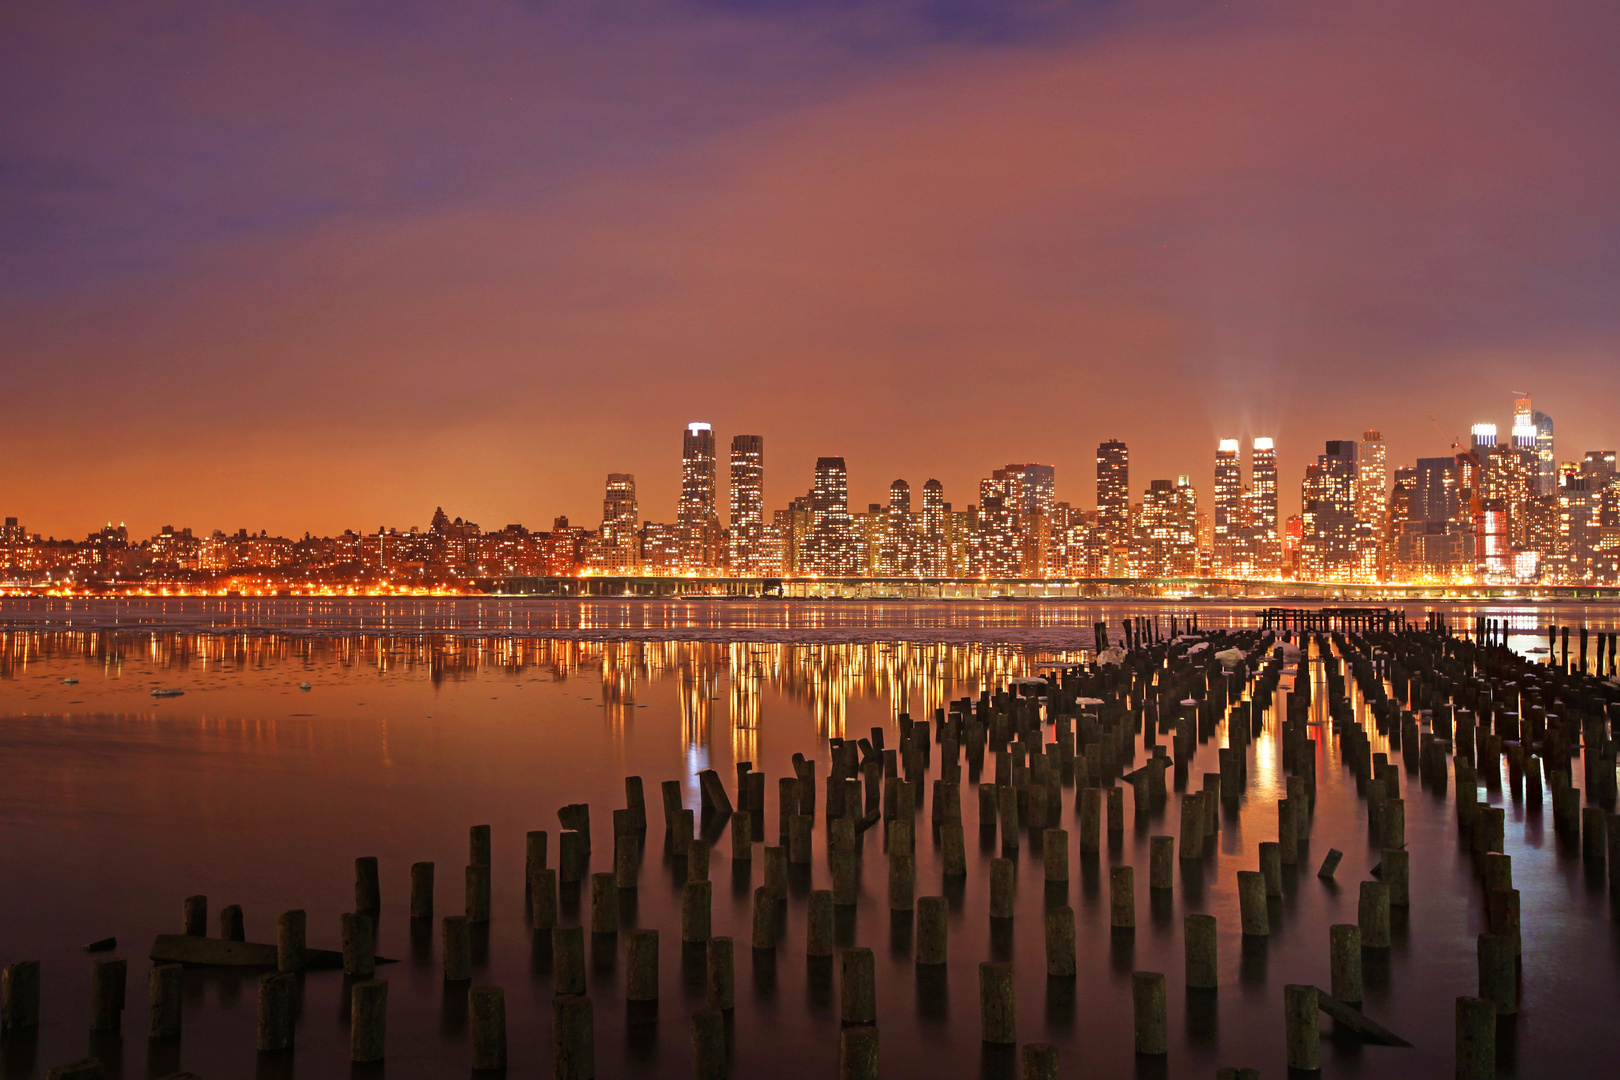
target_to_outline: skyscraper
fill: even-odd
[[[1558,471],[1554,448],[1554,427],[1552,419],[1545,413],[1535,410],[1530,396],[1526,395],[1516,398],[1514,428],[1531,428],[1535,429],[1536,477],[1536,493],[1543,496],[1553,496],[1558,486]]]
[[[1356,538],[1357,442],[1348,440],[1327,441],[1325,453],[1319,456],[1315,468],[1308,471],[1302,490],[1302,517],[1301,570],[1307,580],[1356,581],[1358,574]]]
[[[1168,480],[1153,480],[1144,496],[1131,554],[1133,576],[1140,578],[1169,578],[1195,576],[1198,570],[1198,510],[1195,490],[1186,476],[1180,476],[1174,484]]]
[[[1124,556],[1132,542],[1132,529],[1129,484],[1129,455],[1127,445],[1115,439],[1099,444],[1097,455],[1097,486],[1098,526],[1110,554],[1110,572],[1120,574],[1123,570]]]
[[[985,578],[1013,578],[1023,576],[1022,517],[1023,495],[1023,470],[1019,465],[994,471],[991,477],[981,480],[979,511],[973,551],[973,574]]]
[[[809,533],[805,540],[807,571],[818,576],[831,577],[849,576],[854,573],[857,563],[852,520],[848,506],[848,482],[846,466],[843,457],[822,457],[817,459],[814,480],[810,495],[810,512]]]
[[[720,531],[716,497],[716,445],[711,426],[706,423],[692,423],[687,426],[683,440],[682,471],[682,489],[677,518],[681,539],[681,563],[683,570],[701,572],[712,571],[719,565]]]
[[[638,539],[638,510],[634,475],[626,473],[610,473],[607,478],[603,507],[603,518],[599,535],[604,569],[612,573],[631,573],[637,569],[639,562]]]
[[[1374,428],[1364,431],[1358,450],[1356,493],[1356,575],[1363,580],[1383,580],[1387,575],[1385,540],[1388,529],[1388,470],[1387,447],[1381,432]]]
[[[887,577],[917,576],[918,571],[918,542],[916,522],[911,509],[910,485],[903,479],[897,479],[890,484],[889,497],[879,543],[878,565],[880,575]]]
[[[1414,467],[1397,470],[1392,509],[1395,549],[1392,555],[1396,576],[1404,580],[1449,582],[1471,577],[1475,568],[1475,531],[1459,482],[1460,469],[1456,458],[1419,458]]]
[[[1266,437],[1253,439],[1252,448],[1250,498],[1256,569],[1260,576],[1274,578],[1282,576],[1284,558],[1278,506],[1278,468],[1274,439]]]
[[[936,479],[928,479],[923,489],[920,529],[919,574],[925,577],[943,577],[948,575],[947,524],[947,508],[943,498],[943,485]]]
[[[731,441],[730,462],[728,561],[729,572],[736,577],[769,574],[771,564],[777,561],[769,558],[767,528],[764,510],[763,468],[763,437],[756,435],[736,435]]]
[[[1046,576],[1052,568],[1053,554],[1053,528],[1056,503],[1055,494],[1055,468],[1051,465],[1027,463],[1022,465],[1008,465],[1006,470],[1020,472],[1020,513],[1021,575],[1028,577]]]
[[[1224,439],[1219,442],[1216,454],[1213,494],[1212,571],[1215,577],[1242,577],[1251,574],[1254,568],[1254,556],[1251,542],[1252,530],[1249,512],[1249,501],[1245,497],[1238,440]]]

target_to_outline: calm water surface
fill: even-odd
[[[885,726],[894,745],[898,712],[920,716],[995,679],[1083,656],[1097,618],[1198,613],[1203,625],[1249,625],[1249,605],[590,603],[415,601],[7,602],[0,618],[0,959],[44,962],[44,1010],[38,1037],[4,1043],[4,1076],[27,1078],[88,1052],[88,941],[115,934],[132,970],[122,1043],[95,1047],[127,1077],[161,1076],[183,1066],[205,1077],[349,1077],[342,973],[305,974],[297,1049],[290,1059],[258,1059],[254,1049],[256,975],[188,971],[185,1032],[178,1049],[147,1045],[144,958],[153,934],[178,931],[183,896],[244,906],[249,940],[272,941],[278,912],[306,908],[312,946],[337,947],[339,915],[352,907],[352,859],[380,858],[384,899],[378,953],[401,961],[378,969],[390,983],[388,1062],[365,1075],[444,1077],[470,1073],[463,989],[441,983],[436,933],[414,936],[406,912],[410,862],[437,862],[439,914],[459,911],[469,825],[493,826],[494,917],[477,946],[476,982],[506,988],[512,1075],[550,1076],[550,939],[529,930],[523,899],[523,833],[557,829],[556,807],[581,800],[593,805],[594,870],[611,870],[611,809],[622,804],[624,775],[644,776],[653,823],[628,924],[662,930],[662,996],[655,1024],[625,1024],[622,934],[590,943],[598,1076],[689,1077],[688,1015],[705,1006],[701,962],[684,964],[678,940],[680,867],[663,851],[657,783],[679,777],[696,808],[695,772],[713,766],[730,785],[739,759],[768,774],[766,835],[776,841],[776,784],[796,750],[827,764],[827,738]],[[993,935],[987,913],[990,849],[976,845],[977,796],[963,791],[970,864],[965,885],[945,892],[927,808],[918,820],[918,894],[951,898],[950,963],[943,975],[919,975],[911,957],[911,922],[888,913],[883,829],[864,834],[861,902],[839,934],[876,952],[885,1075],[1011,1075],[1008,1062],[979,1043],[977,963],[992,958],[1015,962],[1020,1040],[1058,1043],[1068,1075],[1210,1077],[1218,1064],[1247,1064],[1283,1076],[1282,985],[1328,981],[1328,925],[1356,921],[1357,884],[1376,861],[1362,803],[1331,739],[1320,739],[1319,795],[1306,868],[1288,880],[1269,941],[1246,946],[1238,932],[1234,871],[1257,866],[1256,844],[1275,837],[1281,750],[1268,733],[1254,745],[1241,820],[1224,820],[1217,854],[1185,868],[1172,896],[1150,897],[1145,885],[1149,835],[1179,832],[1179,800],[1128,818],[1124,845],[1076,868],[1066,896],[1045,890],[1038,849],[1023,842],[1013,932]],[[1602,874],[1557,847],[1548,818],[1515,803],[1505,783],[1481,797],[1508,806],[1507,844],[1524,908],[1523,1013],[1501,1033],[1504,1076],[1604,1075],[1620,988],[1620,936]],[[1413,903],[1387,959],[1368,954],[1366,1011],[1417,1045],[1411,1050],[1367,1046],[1325,1033],[1324,1075],[1431,1077],[1451,1074],[1453,998],[1475,990],[1474,936],[1484,928],[1479,892],[1456,836],[1451,803],[1405,775]],[[804,958],[804,895],[831,885],[819,816],[811,872],[793,880],[785,936],[775,955],[749,951],[752,887],[761,883],[764,861],[733,865],[727,836],[713,854],[715,932],[738,940],[734,1076],[834,1076],[839,1029],[836,979]],[[1164,1063],[1140,1063],[1131,1051],[1131,970],[1167,972],[1173,1045]],[[1182,915],[1196,910],[1219,918],[1221,990],[1211,999],[1183,994]],[[1081,975],[1066,982],[1045,977],[1041,911],[1050,902],[1070,902],[1079,920]],[[1527,650],[1549,620],[1610,630],[1620,623],[1610,607],[1508,608]],[[1138,930],[1124,937],[1108,929],[1107,869],[1118,863],[1138,866]],[[1313,870],[1329,846],[1347,852],[1334,884],[1318,881]],[[1201,747],[1190,775],[1214,770],[1222,736]],[[564,896],[565,922],[581,921],[579,898]],[[153,687],[184,689],[184,697],[152,699]]]

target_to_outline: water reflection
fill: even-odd
[[[617,734],[633,721],[641,687],[666,680],[676,685],[684,745],[695,749],[711,747],[717,719],[724,722],[733,760],[752,760],[758,754],[758,737],[770,699],[810,714],[821,737],[845,737],[851,701],[882,702],[892,721],[902,713],[925,717],[953,700],[1054,663],[1080,662],[1090,655],[1086,651],[1009,645],[890,642],[826,644],[684,641],[589,641],[559,638],[469,637],[458,635],[361,635],[337,637],[266,633],[71,631],[0,631],[0,681],[21,682],[67,663],[97,668],[110,683],[57,688],[62,705],[86,704],[107,688],[138,689],[141,681],[207,689],[237,685],[243,677],[285,681],[293,671],[311,677],[324,670],[426,679],[432,686],[473,680],[491,674],[556,682],[595,679],[606,725]]]

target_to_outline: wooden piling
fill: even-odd
[[[945,897],[920,897],[917,902],[917,918],[915,963],[920,966],[944,965],[948,958],[948,906]],[[831,916],[830,904],[827,912]]]
[[[294,994],[296,982],[294,974],[286,972],[263,974],[258,981],[256,1043],[257,1051],[271,1053],[287,1051],[293,1048],[295,1028]]]
[[[477,1070],[504,1070],[507,1065],[507,1037],[504,992],[500,987],[484,986],[470,989],[468,999],[472,1049],[472,1069]]]
[[[1356,924],[1335,924],[1330,927],[1330,984],[1332,997],[1348,1003],[1359,1004],[1363,999],[1362,960],[1362,943],[1360,927]]]
[[[1475,997],[1457,997],[1456,1002],[1456,1036],[1455,1075],[1458,1080],[1494,1080],[1496,1073],[1496,1055],[1495,1038],[1497,1021],[1494,1003]]]
[[[553,999],[552,1017],[553,1080],[595,1080],[593,1007],[590,997],[582,995],[559,995]]]
[[[95,1032],[118,1032],[121,1027],[121,1015],[126,999],[127,973],[127,960],[122,958],[99,959],[92,964],[90,1031]]]
[[[1050,828],[1043,831],[1043,860],[1045,880],[1050,883],[1067,883],[1070,877],[1069,836],[1068,831],[1060,828]]]
[[[491,866],[491,827],[487,825],[476,825],[469,828],[469,864],[483,866]]]
[[[557,924],[559,907],[559,888],[556,870],[548,868],[538,871],[536,883],[531,896],[531,923],[535,930],[547,930]]]
[[[1212,914],[1188,913],[1184,920],[1185,978],[1187,987],[1197,989],[1212,989],[1218,987],[1217,936],[1217,920]]]
[[[585,948],[583,928],[578,926],[560,926],[552,928],[552,961],[554,994],[560,995],[583,994],[587,992]]]
[[[1137,1054],[1147,1056],[1161,1056],[1167,1054],[1168,1038],[1168,1019],[1165,975],[1155,972],[1138,971],[1132,973],[1132,993],[1134,1024],[1135,1050]]]
[[[1319,1008],[1317,987],[1307,984],[1287,984],[1284,988],[1285,1035],[1289,1070],[1319,1071],[1321,1066]]]
[[[681,905],[681,925],[682,941],[688,943],[704,942],[711,937],[711,905],[712,887],[709,881],[688,881],[682,886]]]
[[[380,911],[381,895],[378,859],[374,857],[358,857],[355,861],[355,911],[374,914]]]
[[[1267,905],[1266,880],[1260,871],[1237,871],[1237,881],[1242,933],[1246,936],[1269,936],[1269,911]]]
[[[434,892],[435,864],[431,862],[416,862],[410,867],[411,889],[409,910],[411,919],[432,919],[434,912]]]
[[[725,1080],[729,1075],[729,1060],[727,1047],[726,1022],[723,1012],[711,1008],[693,1013],[690,1022],[691,1039],[693,1054],[693,1075],[696,1080]]]
[[[1009,919],[1014,916],[1015,867],[1011,859],[997,858],[991,860],[991,882],[990,917]]]
[[[1517,963],[1512,939],[1504,935],[1487,933],[1478,935],[1477,946],[1479,997],[1492,1003],[1497,1016],[1517,1014],[1518,1008]]]
[[[1134,888],[1134,868],[1128,865],[1112,867],[1110,873],[1110,909],[1111,927],[1115,930],[1135,929],[1136,921],[1136,908]]]
[[[446,916],[441,921],[441,941],[443,982],[465,982],[471,980],[471,945],[470,924],[466,916]]]
[[[1047,909],[1045,916],[1045,937],[1047,972],[1048,976],[1071,977],[1077,973],[1075,916],[1072,908],[1067,905]]]
[[[979,964],[981,1009],[981,1036],[984,1043],[1005,1045],[1017,1043],[1015,991],[1012,964],[999,962],[983,962]]]
[[[277,930],[277,970],[281,972],[293,972],[303,970],[305,963],[306,941],[306,913],[301,908],[281,913],[278,919]]]
[[[385,1055],[387,994],[389,985],[386,981],[371,979],[352,984],[351,992],[350,1025],[351,1061],[358,1063],[369,1063],[383,1060]]]
[[[840,1033],[840,1048],[838,1080],[879,1080],[879,1032],[876,1026],[855,1026],[843,1028]]]
[[[731,1011],[735,1006],[735,970],[733,940],[730,936],[717,936],[708,938],[706,953],[706,984],[708,1008],[722,1012]]]
[[[659,996],[659,931],[655,929],[636,929],[627,934],[626,955],[626,997],[629,1002],[655,1002]]]
[[[1264,879],[1267,897],[1279,897],[1283,896],[1282,879],[1281,845],[1277,842],[1265,841],[1258,844],[1258,860],[1259,870]]]
[[[375,924],[371,915],[361,912],[357,913],[345,913],[340,915],[343,968],[345,976],[353,977],[368,977],[375,971]]]
[[[618,892],[613,873],[594,873],[590,879],[590,908],[591,928],[592,934],[615,934],[619,929]]]
[[[1175,842],[1173,837],[1162,835],[1150,836],[1150,889],[1172,889],[1174,885]]]
[[[1391,947],[1389,888],[1383,882],[1363,881],[1360,886],[1358,921],[1364,948],[1384,949]]]
[[[150,969],[149,982],[149,1003],[150,1007],[149,1036],[154,1039],[172,1040],[180,1037],[182,1022],[182,987],[183,967],[179,964],[157,964]]]
[[[203,895],[192,895],[183,900],[183,928],[182,933],[188,936],[207,937],[207,897]]]
[[[41,998],[41,966],[39,961],[23,961],[6,966],[0,977],[0,1031],[18,1032],[36,1029],[39,1025]]]
[[[841,1021],[846,1024],[871,1024],[876,1023],[874,965],[874,957],[870,947],[843,948],[840,953],[840,981]]]

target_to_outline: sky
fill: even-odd
[[[0,511],[47,535],[81,536],[107,522],[296,534],[426,525],[436,506],[486,526],[598,523],[606,473],[635,473],[644,518],[673,518],[685,424],[764,436],[768,507],[806,491],[817,455],[844,456],[855,506],[884,499],[890,481],[940,479],[955,506],[976,502],[978,480],[1009,462],[1053,463],[1060,498],[1092,508],[1097,442],[1128,442],[1134,491],[1183,473],[1207,493],[1218,438],[1276,437],[1287,509],[1322,442],[1383,430],[1393,466],[1442,453],[1476,421],[1509,425],[1516,391],[1555,418],[1560,458],[1620,444],[1620,8],[1587,0],[1536,3],[1033,0],[511,0],[124,4],[59,0],[0,9]]]

